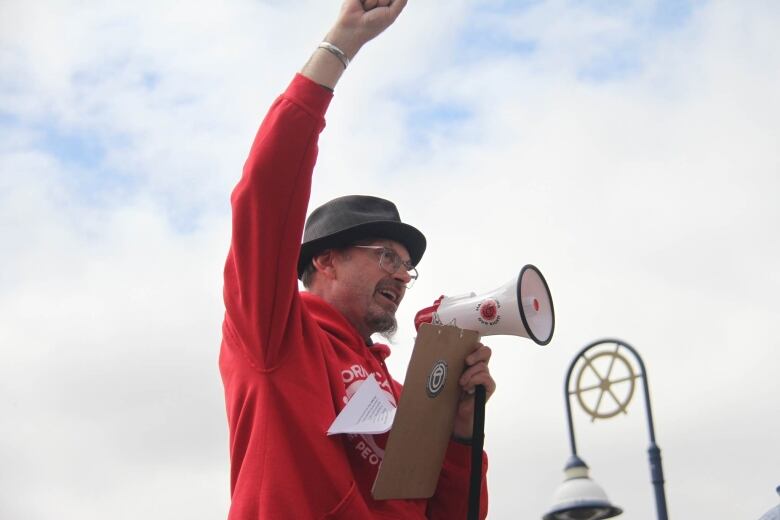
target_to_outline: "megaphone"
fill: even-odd
[[[552,298],[545,278],[535,266],[528,264],[523,267],[518,276],[502,286],[492,291],[478,295],[474,293],[451,297],[441,297],[432,306],[418,312],[414,319],[417,329],[423,323],[429,322],[438,325],[453,325],[463,329],[476,330],[481,336],[500,335],[514,335],[528,338],[540,345],[547,345],[552,338],[555,322]]]

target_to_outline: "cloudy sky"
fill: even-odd
[[[774,489],[780,482],[780,268],[780,39],[780,3],[768,1],[597,0],[412,0],[395,26],[361,51],[340,83],[329,112],[313,189],[312,206],[347,193],[371,193],[396,201],[404,219],[422,228],[430,240],[419,282],[405,299],[390,369],[402,380],[413,339],[412,315],[438,295],[490,290],[511,279],[526,262],[539,266],[550,284],[556,308],[556,334],[547,348],[516,337],[488,337],[498,390],[488,407],[486,448],[490,457],[490,518],[540,518],[549,507],[569,453],[563,395],[565,371],[580,348],[597,338],[619,337],[640,351],[648,370],[658,444],[663,452],[670,517],[693,519],[753,519],[778,503]],[[227,426],[217,362],[222,314],[221,273],[229,239],[229,198],[260,119],[327,30],[338,9],[338,1],[100,2],[2,0],[0,9],[0,519],[225,518],[229,502]],[[596,480],[630,520],[656,518],[646,453],[648,442],[643,398],[636,392],[626,415],[594,422],[574,403],[578,448]]]

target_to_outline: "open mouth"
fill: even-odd
[[[400,302],[401,295],[392,290],[384,288],[377,290],[377,293],[384,299],[393,304],[396,308]]]

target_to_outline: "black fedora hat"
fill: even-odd
[[[333,199],[314,210],[307,219],[298,262],[298,274],[299,278],[314,255],[327,249],[343,247],[368,238],[380,238],[394,240],[404,245],[410,254],[411,263],[417,266],[426,248],[426,240],[423,234],[413,226],[403,223],[396,207],[392,202],[378,197],[359,195],[351,195]]]

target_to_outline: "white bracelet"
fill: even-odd
[[[343,51],[336,46],[326,41],[322,41],[317,47],[328,51],[338,58],[341,62],[345,69],[349,66],[350,60]]]

